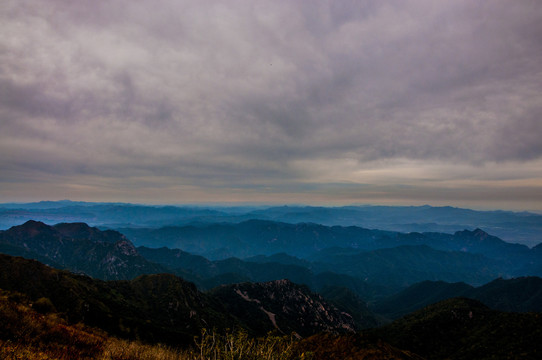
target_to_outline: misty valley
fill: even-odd
[[[412,207],[372,206],[322,207],[296,206],[153,206],[118,203],[95,203],[62,201],[21,204],[0,204],[0,315],[0,354],[3,358],[60,359],[198,359],[202,358],[269,359],[480,359],[539,358],[542,354],[542,215],[527,212],[479,211],[458,208],[422,206]]]

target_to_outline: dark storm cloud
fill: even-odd
[[[390,187],[422,179],[431,168],[439,168],[444,177],[430,176],[431,181],[447,182],[460,165],[462,177],[491,182],[503,176],[491,170],[485,179],[478,179],[477,168],[502,164],[514,170],[516,180],[535,184],[542,174],[527,171],[541,160],[542,66],[542,6],[536,1],[501,2],[445,1],[200,1],[58,1],[36,2],[12,0],[0,4],[2,38],[0,42],[0,163],[4,180],[67,176],[73,184],[84,176],[108,179],[134,178],[160,187],[172,183],[230,188],[310,189],[310,183],[364,183],[365,175],[378,183],[376,176],[387,166],[386,179],[397,179]],[[401,165],[408,164],[408,173]]]

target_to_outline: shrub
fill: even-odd
[[[44,314],[55,312],[57,311],[55,307],[49,298],[44,297],[40,297],[37,301],[36,300],[32,306],[34,310],[35,310],[39,313]]]

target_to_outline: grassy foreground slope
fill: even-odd
[[[427,359],[542,359],[542,313],[516,313],[493,310],[475,300],[463,298],[449,299],[417,311],[378,329],[343,335],[319,334],[299,340],[288,334],[260,336],[254,336],[239,326],[238,318],[234,317],[210,295],[197,292],[194,286],[172,275],[147,275],[131,281],[106,282],[50,268],[37,262],[0,254],[0,358],[13,359],[254,359],[418,359],[422,356]],[[234,293],[239,293],[250,302],[260,301],[259,305],[269,312],[271,304],[258,300],[264,293],[260,289],[254,294],[243,288],[234,288]],[[295,297],[300,301],[304,292]]]
[[[430,359],[542,359],[542,313],[512,313],[493,310],[476,300],[465,298],[453,298],[428,306],[423,309],[408,315],[384,327],[374,330],[373,334],[396,347],[409,350]]]
[[[24,293],[33,301],[42,298],[47,299],[58,312],[62,313],[69,323],[84,323],[90,326],[97,327],[117,336],[129,339],[139,339],[150,342],[158,342],[178,344],[191,344],[195,335],[199,334],[202,328],[210,324],[218,330],[233,329],[238,328],[238,320],[229,315],[216,300],[198,291],[193,284],[169,274],[145,275],[130,281],[113,281],[107,282],[51,268],[36,261],[0,254],[0,289]]]
[[[24,294],[0,290],[0,318],[2,325],[0,329],[0,359],[50,360],[75,360],[82,359],[113,360],[185,360],[208,359],[293,359],[293,340],[289,337],[270,336],[260,339],[250,338],[243,332],[220,335],[203,332],[201,337],[195,338],[192,347],[179,348],[158,344],[145,344],[139,341],[129,341],[113,337],[101,330],[89,327],[81,323],[71,325],[53,308],[51,303],[43,298],[33,303]]]
[[[259,338],[249,337],[246,332],[228,333],[219,334],[205,331],[199,336],[194,338],[193,346],[180,348],[158,344],[145,344],[139,341],[128,341],[113,337],[103,331],[82,324],[70,325],[60,313],[56,312],[50,301],[42,298],[32,303],[24,294],[0,290],[0,319],[3,325],[0,329],[0,359],[50,360],[71,360],[86,359],[109,360],[182,360],[227,359],[249,360],[254,359],[283,360],[306,359],[374,359],[408,359],[423,360],[418,356],[395,348],[387,344],[350,336],[341,337],[328,335],[318,335],[302,341],[294,340],[294,336],[282,336],[270,335]]]

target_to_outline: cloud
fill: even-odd
[[[45,3],[9,0],[0,5],[2,39],[0,43],[0,163],[3,169],[0,181],[42,181],[44,175],[69,177],[74,182],[90,176],[109,180],[152,178],[156,188],[171,181],[192,186],[233,188],[257,186],[284,189],[322,181],[363,183],[358,174],[387,163],[385,173],[399,184],[411,181],[402,164],[417,164],[411,173],[424,173],[429,166],[450,176],[460,165],[470,177],[480,168],[515,163],[517,179],[542,157],[541,141],[542,27],[539,4],[530,1],[481,3],[468,1],[312,2],[207,1],[202,3],[169,0],[153,1],[78,2],[49,1]],[[384,179],[372,176],[370,180],[379,183]]]

